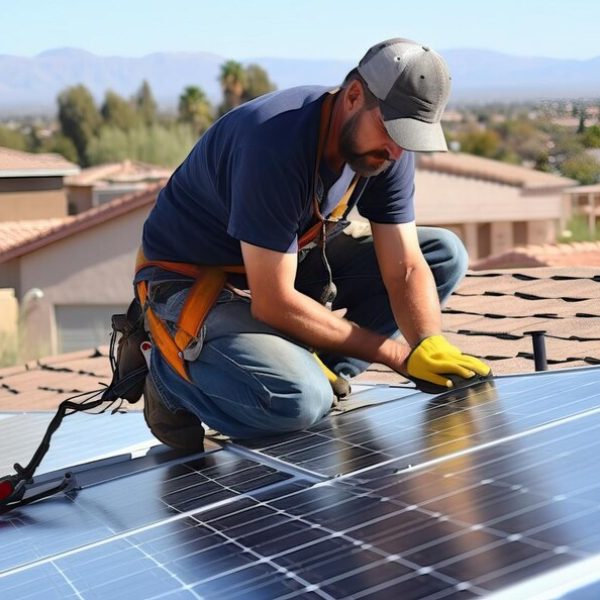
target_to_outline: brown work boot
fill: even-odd
[[[150,376],[147,376],[144,388],[144,418],[153,435],[163,443],[175,449],[193,452],[199,452],[204,450],[204,429],[200,420],[193,414],[183,409],[173,412],[169,410],[163,405],[158,392]]]

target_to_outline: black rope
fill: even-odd
[[[109,358],[113,377],[110,384],[101,389],[77,394],[61,402],[54,416],[48,426],[40,444],[34,453],[28,464],[24,467],[18,463],[14,463],[15,474],[0,478],[0,515],[15,508],[56,494],[74,485],[70,473],[64,474],[61,484],[36,494],[26,496],[29,487],[34,484],[33,476],[49,449],[52,436],[59,427],[65,417],[78,412],[86,412],[107,404],[104,408],[96,414],[101,414],[115,406],[112,410],[112,414],[120,412],[123,402],[122,396],[139,383],[141,377],[145,377],[148,371],[146,364],[122,377],[119,372],[115,356],[116,338],[117,332],[113,329],[111,336]],[[81,397],[82,401],[76,402]]]

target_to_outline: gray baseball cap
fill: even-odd
[[[401,38],[395,38],[380,43],[369,49],[358,65],[358,71],[373,94],[379,101],[384,123],[390,137],[402,148],[415,151],[448,151],[440,121],[449,96],[451,78],[446,64],[440,55],[428,47],[413,41]]]

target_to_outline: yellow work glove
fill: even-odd
[[[433,335],[422,340],[411,352],[406,362],[408,376],[417,386],[422,391],[429,393],[438,394],[453,388],[469,383],[473,383],[491,377],[491,371],[490,367],[478,359],[470,355],[464,354],[455,346],[449,343],[443,335]]]

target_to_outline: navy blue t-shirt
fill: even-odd
[[[269,94],[244,104],[223,116],[205,133],[159,194],[156,204],[143,226],[143,248],[148,259],[220,265],[242,265],[240,241],[280,252],[297,252],[297,239],[312,223],[314,177],[321,107],[329,88],[304,86]],[[412,152],[406,152],[383,173],[369,179],[363,187],[356,207],[365,218],[379,223],[404,223],[414,220],[414,158]]]

